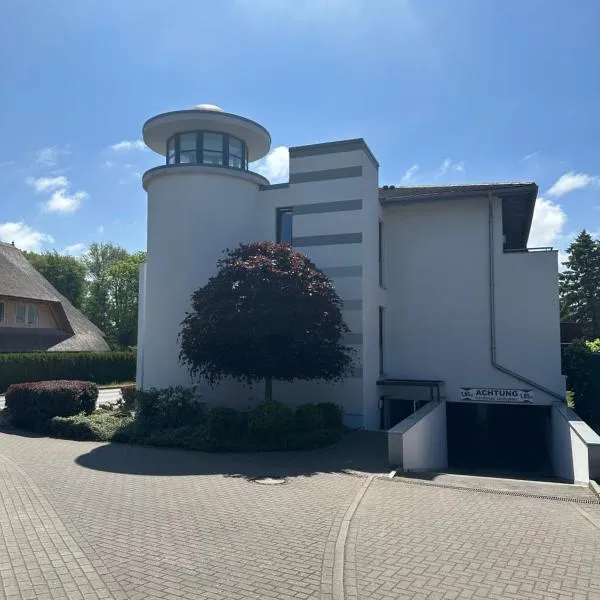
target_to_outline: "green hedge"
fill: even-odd
[[[5,391],[11,384],[18,383],[63,379],[92,381],[98,384],[109,384],[115,382],[134,381],[136,370],[136,356],[134,352],[121,351],[119,352],[66,352],[12,353],[0,354],[0,391]]]

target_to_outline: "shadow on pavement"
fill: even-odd
[[[208,453],[130,445],[113,443],[98,447],[76,458],[75,462],[82,467],[106,472],[155,476],[221,475],[251,479],[259,477],[294,477],[337,472],[385,473],[389,471],[387,459],[387,438],[385,432],[356,431],[347,435],[336,445],[319,450],[305,451],[247,453]]]

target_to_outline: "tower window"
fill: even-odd
[[[189,164],[202,164],[216,166],[224,166],[237,169],[248,170],[248,154],[246,145],[244,141],[234,136],[218,132],[204,131],[195,131],[191,132],[184,132],[176,134],[167,140],[166,151],[166,165]]]

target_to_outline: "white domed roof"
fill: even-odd
[[[219,112],[224,112],[223,109],[218,106],[211,104],[198,104],[193,107],[194,109],[199,110],[203,110]]]

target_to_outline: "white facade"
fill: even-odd
[[[247,161],[259,159],[269,151],[270,138],[266,130],[254,122],[204,106],[198,109],[167,113],[149,120],[144,127],[144,141],[171,163],[146,172],[143,183],[148,195],[148,259],[141,285],[138,385],[145,388],[191,383],[188,374],[178,363],[178,333],[192,294],[215,272],[216,262],[223,250],[244,241],[276,240],[278,209],[292,210],[293,245],[329,274],[344,304],[344,317],[351,330],[346,343],[355,347],[357,358],[353,376],[338,385],[301,382],[274,384],[274,396],[292,404],[323,400],[338,402],[344,408],[347,425],[372,429],[386,427],[383,398],[398,397],[413,400],[460,401],[461,388],[529,389],[535,403],[550,405],[564,398],[565,385],[560,366],[557,252],[524,252],[537,190],[535,184],[500,184],[422,188],[379,188],[377,161],[362,139],[290,148],[289,184],[270,185],[266,179],[245,169]],[[207,400],[247,409],[261,393],[232,383],[205,390]],[[430,392],[409,390],[405,380],[435,381]],[[225,133],[222,157],[213,151],[213,132]],[[244,143],[240,164],[236,156],[239,139]],[[436,427],[446,419],[434,411]],[[204,164],[208,160],[224,161],[227,165]],[[196,139],[197,149],[188,151],[190,140]],[[384,322],[380,341],[380,313]]]

